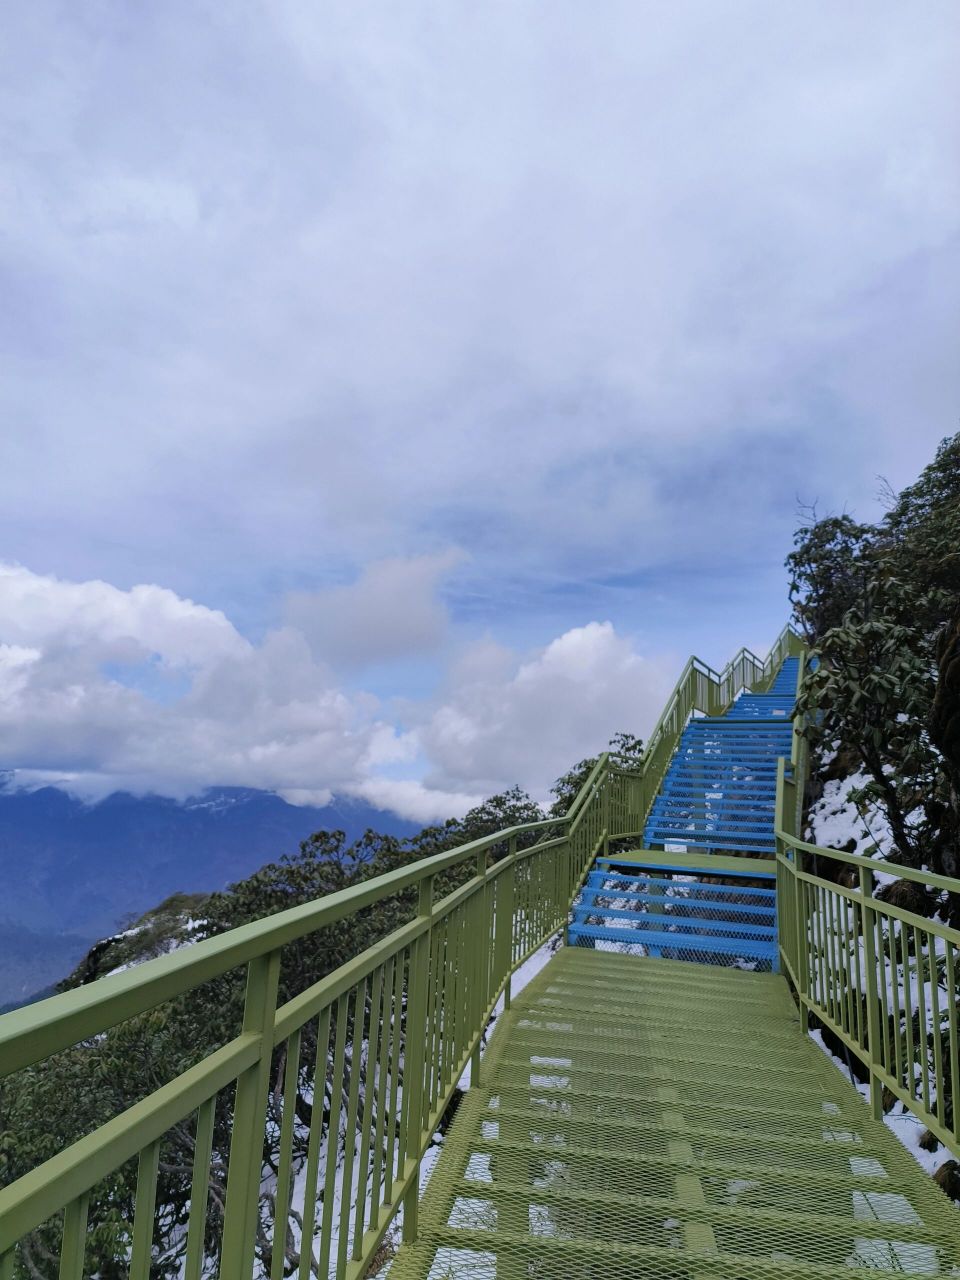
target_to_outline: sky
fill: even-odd
[[[620,730],[647,733],[690,651],[719,667],[743,643],[763,654],[789,614],[784,560],[802,503],[876,519],[880,475],[897,488],[913,479],[960,416],[960,127],[955,88],[960,12],[954,0],[784,0],[431,3],[169,0],[161,5],[0,1],[0,763],[22,786],[54,781],[91,800],[117,789],[185,796],[213,784],[269,787],[300,803],[350,794],[429,822],[517,782],[542,800],[555,776]]]

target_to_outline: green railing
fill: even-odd
[[[401,1203],[405,1239],[417,1236],[418,1165],[469,1061],[478,1081],[482,1035],[500,998],[509,1005],[511,976],[521,962],[567,923],[569,904],[606,836],[607,812],[623,805],[603,756],[565,818],[515,827],[238,929],[0,1018],[0,1079],[82,1044],[95,1045],[105,1032],[243,967],[246,991],[239,1034],[138,1102],[0,1190],[0,1280],[46,1275],[82,1280],[89,1232],[105,1202],[97,1190],[129,1160],[138,1162],[133,1220],[116,1225],[118,1273],[147,1280],[163,1246],[176,1257],[186,1280],[217,1274],[227,1280],[267,1275],[363,1277]],[[286,946],[385,900],[410,903],[407,920],[363,953],[278,1004],[278,982]],[[160,1239],[158,1176],[168,1165],[168,1139],[173,1130],[187,1131],[191,1154],[189,1219],[175,1239]],[[226,1125],[229,1152],[213,1153],[215,1127]],[[46,1231],[42,1252],[25,1257],[37,1231]],[[436,888],[459,874],[462,883],[438,899]],[[307,1134],[297,1112],[314,1099]]]
[[[641,833],[654,800],[659,790],[684,728],[691,716],[697,713],[714,716],[722,714],[743,688],[759,693],[769,686],[786,657],[804,652],[804,644],[788,624],[782,629],[766,658],[762,660],[743,647],[719,673],[694,655],[689,658],[663,711],[648,739],[641,768],[619,774],[624,781],[623,802],[626,811],[622,824],[611,823],[611,835],[631,835]]]
[[[958,1111],[958,990],[960,930],[875,897],[875,873],[880,869],[920,888],[932,908],[940,893],[960,894],[960,880],[809,844],[800,839],[806,762],[804,741],[795,728],[791,761],[780,760],[777,799],[777,889],[781,966],[794,988],[802,1009],[815,1015],[861,1065],[870,1087],[871,1106],[878,1118],[899,1099],[954,1155],[960,1158],[960,1115]]]

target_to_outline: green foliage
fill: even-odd
[[[870,781],[853,797],[865,815],[877,807],[889,823],[899,860],[956,876],[960,862],[960,668],[957,663],[960,586],[960,434],[942,441],[935,458],[915,483],[896,495],[885,517],[876,525],[859,525],[848,516],[830,517],[799,529],[788,563],[795,620],[813,645],[821,665],[805,678],[798,709],[809,714],[807,735],[813,743],[840,745],[858,757]]]
[[[555,798],[549,810],[550,816],[557,817],[565,815],[600,757],[596,756],[581,760],[557,780],[550,792]],[[611,738],[607,747],[611,763],[616,768],[629,771],[638,769],[642,764],[644,745],[642,739],[626,732],[617,732]]]
[[[814,643],[829,630],[841,624],[847,612],[861,600],[869,579],[871,526],[859,524],[846,514],[826,518],[800,528],[794,535],[794,550],[785,561],[790,574],[789,593],[797,626],[810,642]]]

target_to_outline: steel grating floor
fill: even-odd
[[[389,1280],[679,1280],[849,1277],[852,1269],[911,1276],[960,1276],[960,1214],[807,1035],[781,976],[586,950],[564,947],[502,1017],[483,1060],[482,1084],[464,1097],[420,1206],[420,1239],[400,1250],[388,1272]]]

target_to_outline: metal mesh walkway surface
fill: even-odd
[[[464,1097],[420,1207],[419,1239],[399,1250],[388,1280],[645,1280],[756,1280],[791,1277],[827,1280],[859,1270],[910,1276],[960,1276],[960,1216],[816,1045],[805,1035],[785,981],[778,976],[572,948],[563,948],[503,1015],[483,1059],[481,1083]]]

